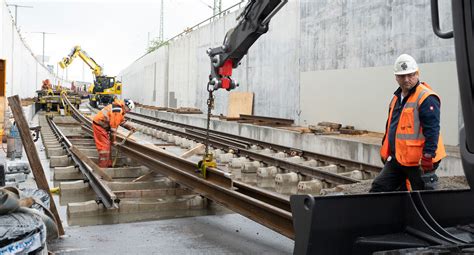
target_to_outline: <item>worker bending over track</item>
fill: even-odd
[[[126,129],[134,131],[134,127],[125,123],[125,114],[134,108],[134,103],[132,100],[128,99],[123,100],[115,99],[113,103],[108,105],[96,114],[93,120],[93,127],[94,139],[99,156],[98,165],[103,168],[112,167],[111,152],[111,145],[115,138],[115,134],[119,126],[122,125]]]

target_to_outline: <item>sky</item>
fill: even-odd
[[[42,55],[43,47],[43,36],[40,32],[48,32],[45,36],[45,56],[49,56],[49,60],[46,64],[53,65],[56,71],[58,61],[67,56],[75,45],[79,45],[100,65],[104,68],[104,74],[111,76],[116,75],[141,56],[145,54],[148,41],[148,38],[153,39],[158,37],[160,24],[160,0],[27,0],[6,0],[7,4],[13,4],[29,6],[33,8],[17,8],[17,25],[27,43],[36,55]],[[164,0],[164,39],[168,39],[180,33],[186,29],[212,16],[213,11],[209,6],[213,5],[214,0]],[[58,75],[69,80],[92,81],[93,77],[89,68],[77,57],[66,72],[59,67]],[[222,0],[223,10],[242,0]],[[14,7],[10,6],[10,10],[13,16],[15,12]]]

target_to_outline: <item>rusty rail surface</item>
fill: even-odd
[[[209,142],[212,147],[223,149],[233,149],[238,155],[248,157],[254,160],[265,162],[267,164],[291,171],[297,172],[307,176],[317,178],[336,185],[343,184],[352,184],[360,181],[348,177],[307,166],[291,162],[249,150],[249,144],[244,141],[240,142],[235,139],[231,139],[224,137],[211,136]],[[154,120],[141,117],[127,117],[130,119],[139,124],[152,127],[173,134],[203,143],[205,140],[205,133],[198,129],[186,129],[186,132],[158,125]]]
[[[67,153],[72,159],[96,194],[97,194],[99,201],[107,208],[118,208],[119,199],[116,196],[106,184],[95,174],[90,166],[83,161],[87,156],[75,147],[72,144],[68,139],[62,132],[56,124],[51,118],[47,117],[48,124],[49,124],[53,132],[60,142]]]
[[[123,153],[137,160],[146,166],[169,177],[169,178],[201,195],[210,199],[283,235],[294,240],[294,233],[292,216],[288,197],[277,195],[249,185],[232,180],[228,174],[213,168],[208,168],[208,178],[204,179],[196,172],[197,168],[193,162],[171,155],[160,150],[159,147],[137,143],[131,139],[127,139],[121,135],[117,135],[117,145]],[[71,108],[74,117],[81,122],[87,131],[91,132],[91,121],[80,113],[77,109]],[[69,101],[66,97],[65,102],[70,105]],[[126,141],[122,144],[124,138]]]
[[[356,161],[352,160],[339,158],[332,156],[298,149],[254,139],[236,135],[213,130],[210,130],[211,137],[225,139],[229,141],[237,141],[246,144],[247,148],[251,145],[256,145],[265,148],[288,153],[292,155],[296,155],[307,158],[311,158],[316,160],[323,161],[346,167],[351,168],[378,173],[380,172],[382,168],[378,166]],[[188,133],[188,130],[194,133],[198,131],[204,132],[205,128],[198,127],[177,122],[166,120],[143,114],[134,112],[130,112],[127,117],[133,120],[132,116],[136,116],[162,123],[176,126],[184,128]]]

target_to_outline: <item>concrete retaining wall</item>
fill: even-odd
[[[241,84],[237,91],[249,91],[254,93],[254,114],[268,116],[294,119],[301,124],[314,124],[322,120],[331,120],[373,131],[383,131],[389,97],[396,87],[391,67],[396,57],[402,53],[412,54],[421,65],[421,78],[434,86],[443,99],[442,106],[443,132],[447,144],[456,145],[458,141],[458,96],[456,89],[453,40],[441,40],[432,33],[429,0],[417,0],[337,1],[291,0],[272,20],[269,32],[260,38],[241,61],[241,66],[235,70],[233,76]],[[226,32],[235,25],[236,12],[228,15],[210,24],[191,32],[136,61],[120,73],[124,82],[124,96],[152,105],[178,107],[195,107],[205,110],[207,96],[206,87],[210,62],[205,52],[207,48],[220,45]],[[450,6],[449,1],[440,1],[440,13],[441,25],[444,30],[451,29]],[[227,114],[228,91],[217,91],[215,114]],[[353,73],[364,74],[353,78]],[[342,96],[338,91],[345,92]]]
[[[35,91],[41,87],[41,81],[47,78],[51,80],[55,83],[55,76],[35,58],[31,50],[23,40],[14,24],[13,18],[4,0],[0,0],[0,59],[6,59],[6,76],[7,80],[6,91],[6,95],[9,96],[17,94],[22,98],[31,97],[35,96]]]
[[[247,137],[258,140],[290,147],[336,157],[358,161],[374,165],[382,166],[379,154],[381,139],[369,139],[363,136],[343,137],[345,136],[320,136],[309,133],[301,133],[283,129],[239,123],[231,121],[222,121],[213,119],[211,122],[211,129],[222,132]],[[205,115],[194,115],[176,114],[167,112],[150,110],[139,107],[138,112],[163,119],[200,127],[206,127],[206,121]],[[458,148],[450,146],[448,146],[447,151],[448,157],[443,160],[436,173],[441,176],[464,175]]]

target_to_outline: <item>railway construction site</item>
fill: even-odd
[[[11,40],[11,48],[0,44],[0,111],[3,149],[0,153],[0,254],[380,254],[472,254],[474,250],[474,195],[470,188],[474,183],[474,157],[469,148],[474,148],[472,73],[470,68],[474,14],[471,1],[442,1],[349,3],[294,0],[236,1],[224,9],[221,1],[214,1],[212,16],[177,35],[148,46],[147,53],[124,64],[116,76],[106,75],[102,66],[82,46],[76,45],[53,66],[36,57],[19,30],[9,8],[20,6],[1,1],[0,29],[5,41]],[[92,70],[92,82],[72,78],[75,58],[81,60]],[[107,3],[118,10],[132,5]],[[71,71],[64,78],[54,68]],[[421,14],[431,18],[422,21],[412,18]],[[421,22],[414,31],[407,32],[416,22]],[[160,3],[162,24],[164,3]]]

